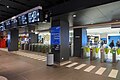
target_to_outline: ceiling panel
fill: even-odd
[[[82,25],[93,24],[98,23],[107,22],[119,19],[120,21],[120,1],[112,3],[111,3],[99,6],[93,7],[86,9],[74,12],[74,14],[78,15],[76,17],[75,19],[74,17],[74,25],[79,25],[77,24]],[[71,17],[73,17],[72,15]]]
[[[45,11],[49,11],[50,8],[55,6],[59,6],[58,5],[72,0],[0,0],[0,12],[1,12],[0,14],[5,14],[7,18],[9,18],[16,15],[21,13],[25,11],[35,7],[39,5],[43,7]],[[101,9],[102,7],[100,9],[98,6],[97,8],[96,7],[92,8],[91,8],[80,11],[81,12],[76,14],[80,14],[78,15],[82,16],[87,16],[88,19],[86,19],[86,17],[85,18],[84,20],[84,17],[78,17],[81,19],[76,19],[76,22],[83,22],[83,24],[88,23],[94,22],[95,19],[100,18],[106,15],[107,14],[103,14],[102,11],[103,11],[104,13],[104,9],[103,10]],[[118,4],[114,6],[117,8],[118,8],[119,5],[120,7],[119,3],[115,3]],[[10,6],[10,8],[7,8],[6,10],[6,6]],[[0,21],[4,20],[0,18]],[[107,7],[106,6],[104,7],[103,5],[103,8]],[[8,16],[6,15],[7,13],[8,15]],[[84,4],[79,4],[82,5]],[[109,11],[111,11],[110,9]],[[108,13],[107,11],[106,13]],[[81,21],[82,20],[84,21]]]
[[[98,7],[92,7],[94,8],[90,8],[80,11],[82,13],[86,16],[87,16],[91,19],[102,17],[104,17],[102,13],[96,8]]]
[[[120,13],[120,1],[112,3],[109,4],[103,5],[97,7],[102,13],[105,17],[110,18],[108,17],[114,18],[115,15],[120,15],[117,13]]]

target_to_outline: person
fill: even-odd
[[[104,42],[105,41],[101,40],[101,48],[103,46]]]
[[[119,38],[116,43],[117,48],[119,44]]]
[[[117,46],[120,47],[120,41],[119,39]]]
[[[111,47],[111,50],[114,46],[114,41],[113,39],[109,46]]]

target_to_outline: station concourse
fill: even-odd
[[[120,0],[92,0],[93,1],[85,0],[84,1],[78,0],[46,0],[42,1],[38,0],[0,0],[0,80],[97,80],[95,79],[102,80],[120,80],[120,16]]]

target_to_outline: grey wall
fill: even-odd
[[[30,43],[37,43],[38,41],[38,34],[33,33],[29,33]]]
[[[86,29],[79,28],[75,28],[77,29],[74,29],[74,55],[72,56],[77,57],[83,57],[81,56],[83,52],[82,47],[82,46],[86,46],[87,42],[87,33]]]

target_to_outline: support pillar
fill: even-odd
[[[18,29],[11,29],[10,31],[9,29],[8,36],[8,51],[18,51],[18,37],[19,33]]]
[[[59,42],[59,44],[55,44],[51,43],[52,47],[52,53],[54,53],[54,62],[57,63],[58,63],[69,60],[69,54],[70,56],[69,49],[69,27],[68,16],[67,15],[63,15],[61,16],[57,16],[52,18],[52,25],[51,29],[54,27],[60,27],[60,32],[56,34],[59,34],[60,43],[58,39],[57,41]],[[51,39],[52,37],[51,42],[56,40],[54,38],[51,32]]]

